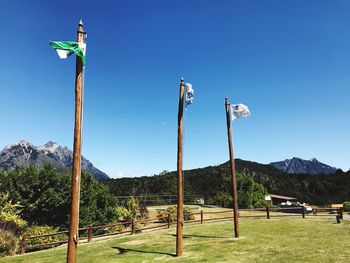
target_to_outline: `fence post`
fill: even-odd
[[[269,208],[267,205],[266,208],[267,219],[270,219],[270,213]]]
[[[135,234],[135,223],[134,219],[132,219],[131,226],[131,234]]]
[[[205,223],[204,222],[203,210],[201,210],[201,224]]]
[[[89,225],[88,228],[88,241],[89,243],[92,239],[92,225]]]
[[[304,220],[305,216],[305,208],[306,207],[302,206],[302,217]]]
[[[169,230],[171,223],[171,215],[172,214],[168,213],[167,220],[168,225],[167,227]]]
[[[27,236],[25,233],[22,237],[21,244],[21,254],[25,254],[26,250],[26,245],[27,247],[26,240]]]

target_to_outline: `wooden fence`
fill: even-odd
[[[166,205],[170,205],[177,204],[177,195],[163,194],[158,194],[156,195],[152,195],[130,196],[117,196],[117,203],[121,205],[131,198],[136,198],[139,202],[140,203],[145,205],[146,206]],[[204,202],[204,198],[200,195],[184,195],[184,203],[189,204],[201,204],[201,202]]]
[[[177,224],[171,214],[167,214],[167,215],[154,218],[115,223],[95,226],[90,225],[79,229],[79,240],[85,240],[90,243],[95,238],[118,235],[133,234],[140,232],[149,230],[169,228],[173,224]],[[299,217],[303,218],[310,217],[334,216],[337,223],[340,223],[340,219],[343,219],[343,210],[340,208],[336,209],[332,208],[319,208],[313,209],[313,213],[307,214],[305,208],[303,207],[298,208],[299,212],[294,208],[273,208],[265,207],[267,208],[245,209],[239,209],[239,218],[250,218],[254,219],[263,218],[269,219],[273,217]],[[28,250],[35,250],[52,247],[62,244],[67,243],[68,239],[42,244],[32,245],[27,247],[27,243],[33,240],[64,235],[68,236],[68,230],[49,234],[30,236],[22,235],[21,252],[23,255]],[[233,213],[233,209],[225,209],[218,211],[203,211],[192,213],[195,219],[185,221],[186,224],[198,223],[203,224],[206,222],[229,220],[233,220],[233,215],[226,215],[229,213]],[[215,214],[225,214],[220,217],[216,217]],[[146,227],[139,228],[140,225],[144,225]],[[205,218],[206,214],[210,218]],[[337,213],[332,214],[333,210]],[[245,216],[244,213],[248,213]]]

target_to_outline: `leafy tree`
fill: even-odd
[[[69,224],[70,201],[71,191],[71,176],[67,173],[62,174],[56,171],[53,167],[47,166],[42,169],[38,169],[32,165],[27,168],[23,169],[18,168],[6,171],[0,171],[0,192],[7,191],[14,202],[20,202],[23,207],[22,214],[23,218],[31,225],[49,225],[47,226],[66,228]],[[89,174],[82,173],[81,184],[80,207],[80,225],[85,226],[89,224],[98,224],[109,223],[115,219],[114,207],[116,206],[116,199],[109,192],[108,188],[103,185],[96,180]]]

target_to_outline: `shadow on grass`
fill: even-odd
[[[183,238],[193,238],[191,237],[200,238],[212,238],[223,239],[227,239],[227,237],[223,236],[212,236],[196,235],[183,235]],[[170,236],[176,237],[176,234],[168,234],[166,235],[172,235]]]
[[[130,249],[119,247],[113,247],[111,248],[119,250],[119,254],[123,254],[122,255],[127,253],[128,252],[134,252],[150,254],[169,255],[168,256],[176,257],[176,255],[174,254],[164,252],[154,251],[141,250],[135,249]]]

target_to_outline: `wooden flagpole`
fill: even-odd
[[[225,106],[226,114],[227,126],[228,144],[229,146],[230,164],[232,181],[233,199],[234,208],[233,206],[234,220],[234,227],[235,237],[238,238],[239,236],[239,222],[238,207],[237,190],[236,183],[235,168],[235,164],[233,150],[232,136],[231,123],[230,109],[230,105],[228,101],[228,97],[226,97],[225,100]]]
[[[178,138],[177,161],[177,175],[178,173],[177,188],[178,201],[177,204],[177,225],[176,246],[176,256],[182,256],[182,246],[183,224],[183,185],[182,162],[182,143],[183,117],[184,95],[184,80],[185,79],[181,78],[180,87],[179,101],[178,114]]]
[[[75,91],[75,118],[74,137],[73,160],[72,176],[71,187],[71,202],[70,225],[68,241],[67,262],[70,263],[76,263],[76,253],[79,236],[78,232],[79,222],[79,212],[80,190],[81,164],[81,153],[82,131],[83,92],[83,67],[82,58],[76,55],[76,68]],[[85,42],[85,33],[83,28],[83,24],[82,20],[80,20],[77,33],[77,42]]]

